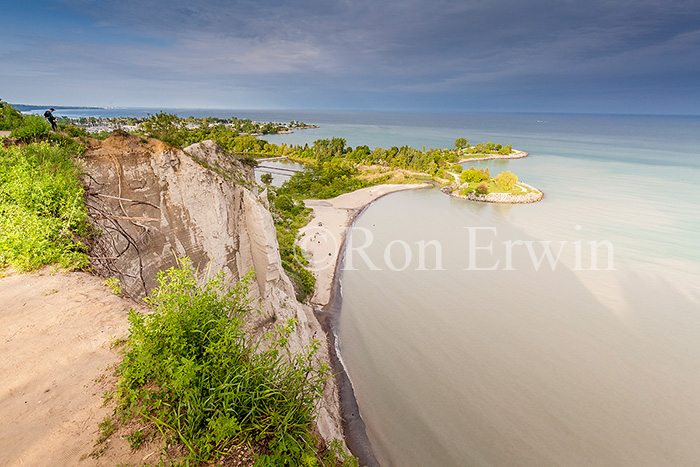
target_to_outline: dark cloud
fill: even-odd
[[[700,4],[695,0],[594,0],[587,2],[560,0],[534,0],[526,2],[513,0],[295,1],[216,0],[204,2],[173,0],[104,2],[96,0],[59,0],[59,8],[91,19],[90,34],[65,37],[58,57],[86,68],[89,76],[111,75],[146,82],[165,78],[184,83],[208,81],[211,90],[261,88],[282,105],[298,105],[301,101],[339,107],[348,106],[348,97],[368,93],[385,106],[404,107],[413,102],[450,102],[465,106],[482,99],[485,93],[492,97],[528,93],[518,101],[588,91],[609,95],[612,89],[629,87],[651,94],[666,78],[700,77]]]

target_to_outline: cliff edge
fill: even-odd
[[[295,318],[298,324],[289,342],[290,352],[295,352],[317,340],[322,343],[316,357],[318,363],[329,360],[327,339],[310,306],[297,302],[291,281],[282,268],[274,224],[264,194],[260,195],[254,183],[254,169],[227,155],[214,141],[204,141],[181,150],[154,139],[148,139],[122,132],[117,132],[103,142],[92,140],[83,160],[88,207],[95,224],[103,233],[91,247],[91,260],[100,274],[118,278],[130,296],[141,299],[155,286],[158,271],[174,266],[178,257],[188,256],[203,276],[222,271],[235,282],[252,269],[256,275],[250,291],[260,309],[249,314],[247,326],[254,339],[259,339],[277,323]],[[337,386],[333,378],[329,378],[318,406],[317,426],[324,440],[343,439]]]

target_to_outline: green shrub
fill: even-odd
[[[461,187],[458,191],[458,194],[462,196],[466,196],[468,194],[473,192],[474,190],[472,189],[468,186],[463,186],[465,187]]]
[[[509,145],[501,147],[498,151],[499,154],[502,155],[507,155],[512,153],[513,152],[512,148],[512,144],[509,144]]]
[[[183,132],[182,121],[177,115],[163,112],[159,112],[155,115],[149,115],[150,118],[141,124],[141,127],[146,134],[178,147],[185,145],[184,142],[186,130]]]
[[[319,343],[289,357],[285,356],[287,342],[296,325],[296,320],[287,321],[265,337],[270,347],[263,349],[244,334],[245,315],[250,306],[247,287],[252,278],[248,276],[229,289],[221,273],[200,287],[190,261],[185,258],[180,265],[158,275],[158,286],[147,301],[153,308],[153,314],[129,313],[131,337],[120,371],[118,390],[120,413],[127,420],[133,418],[154,423],[168,440],[182,444],[188,452],[187,460],[206,461],[215,460],[225,449],[242,442],[262,446],[272,454],[265,458],[283,462],[270,465],[303,465],[306,460],[314,458],[310,433],[313,421],[314,403],[320,398],[327,368],[315,371],[311,363]]]
[[[86,148],[85,144],[81,143],[79,139],[63,135],[63,134],[51,132],[46,140],[54,146],[58,146],[65,149],[70,154],[77,155],[81,155],[85,152]]]
[[[463,183],[466,182],[474,183],[483,181],[491,179],[490,178],[489,168],[483,169],[475,169],[474,167],[470,167],[470,169],[463,171],[460,176],[460,179]]]
[[[9,104],[5,102],[0,101],[0,131],[10,131],[21,126],[24,120],[24,118],[21,113],[16,110]]]
[[[494,180],[495,183],[498,188],[504,191],[509,191],[514,187],[518,180],[517,176],[509,171],[504,171],[495,177]]]
[[[272,182],[273,178],[272,174],[268,173],[263,173],[260,178],[262,183],[266,185],[270,185]]]
[[[76,126],[71,124],[65,123],[58,123],[58,129],[66,134],[71,137],[89,137],[90,135],[84,128]]]
[[[119,279],[115,277],[109,277],[102,282],[102,284],[109,288],[112,293],[116,295],[118,295],[122,293],[123,292],[123,288],[120,283]]]
[[[48,122],[42,117],[34,115],[27,115],[21,125],[13,130],[12,131],[10,136],[23,142],[38,142],[49,135],[51,132],[51,128]]]
[[[294,213],[295,204],[293,199],[288,195],[284,194],[275,197],[274,201],[274,205],[278,210],[283,211],[287,211],[291,213]]]
[[[480,195],[488,194],[489,190],[489,188],[487,184],[485,183],[480,183],[476,188],[476,193]]]
[[[84,191],[79,180],[79,170],[72,161],[66,149],[42,143],[20,147],[0,148],[0,233],[0,268],[10,265],[21,271],[28,271],[48,264],[57,263],[63,267],[73,269],[84,267],[88,262],[85,252],[86,247],[77,239],[90,233],[84,201]]]

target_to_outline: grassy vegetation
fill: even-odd
[[[0,100],[0,131],[10,131],[18,127],[22,124],[23,120],[22,114],[14,109],[11,105]]]
[[[84,191],[79,180],[80,171],[72,160],[70,151],[66,148],[44,142],[22,146],[0,147],[0,233],[0,267],[11,266],[21,271],[27,271],[55,263],[67,269],[78,269],[87,266],[88,262],[85,245],[79,240],[90,233],[84,201]]]
[[[269,191],[270,208],[275,225],[283,268],[294,284],[297,300],[303,302],[313,294],[315,279],[313,275],[306,267],[308,263],[301,248],[296,243],[299,229],[307,225],[311,218],[311,209],[305,208],[303,202],[286,194],[283,188],[279,191],[273,190]]]
[[[499,193],[506,193],[516,195],[526,194],[532,192],[532,190],[517,184],[511,189],[504,189],[499,187],[496,183],[494,179],[492,179],[486,182],[477,182],[479,183],[472,182],[461,185],[458,190],[461,195],[465,195],[470,192],[474,192],[478,194]],[[486,189],[478,190],[480,185],[484,185]]]
[[[285,356],[288,337],[296,325],[294,320],[280,324],[276,330],[266,336],[268,347],[250,341],[243,330],[245,314],[250,306],[247,294],[248,277],[228,289],[221,274],[199,287],[190,262],[185,258],[178,267],[159,274],[159,284],[148,301],[153,310],[152,314],[129,313],[131,338],[121,365],[117,397],[122,421],[135,420],[162,433],[167,441],[183,445],[186,452],[181,462],[214,461],[233,446],[244,442],[259,453],[256,466],[336,465],[335,454],[330,464],[323,464],[323,455],[311,435],[315,402],[320,398],[327,369],[315,370],[311,363],[319,343],[289,358]],[[133,443],[148,435],[140,429],[140,434],[132,437]]]

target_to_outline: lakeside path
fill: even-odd
[[[307,252],[309,262],[308,266],[312,271],[316,279],[315,290],[310,302],[315,305],[324,306],[329,303],[338,259],[349,228],[360,211],[377,199],[390,193],[405,190],[432,187],[430,183],[419,184],[379,185],[365,188],[325,200],[304,200],[305,205],[314,210],[314,216],[307,226],[299,230],[300,238],[298,242],[299,246]]]

